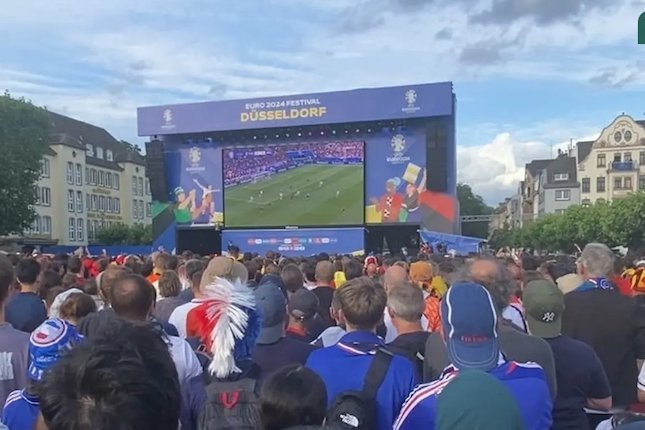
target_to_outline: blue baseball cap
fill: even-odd
[[[35,381],[40,381],[43,377],[44,373],[59,360],[62,355],[83,339],[74,326],[61,319],[55,318],[50,318],[33,331],[30,337],[29,353],[30,357],[30,364],[28,370],[28,376]]]
[[[450,288],[441,303],[441,318],[449,357],[453,365],[459,369],[475,369],[487,371],[497,366],[500,353],[497,335],[497,315],[492,298],[487,290],[481,285],[474,283],[457,283]]]

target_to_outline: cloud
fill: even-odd
[[[466,46],[461,52],[459,57],[459,61],[465,64],[472,65],[487,65],[499,62],[502,58],[502,46],[492,40],[480,42]]]
[[[524,18],[532,19],[537,25],[546,25],[561,21],[570,20],[580,16],[593,9],[599,8],[601,9],[610,5],[615,5],[615,0],[493,0],[491,8],[471,17],[472,22],[484,24],[508,24]]]
[[[435,38],[441,40],[448,40],[452,39],[453,35],[453,33],[451,29],[447,28],[443,28],[443,29],[439,31],[435,34]]]

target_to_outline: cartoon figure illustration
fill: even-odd
[[[215,205],[213,199],[213,194],[215,191],[211,185],[205,186],[200,183],[197,179],[193,179],[194,183],[202,190],[202,198],[201,203],[198,207],[196,204],[191,212],[192,221],[201,224],[209,224],[215,213]]]
[[[403,205],[403,196],[396,191],[401,182],[400,178],[396,177],[387,180],[385,186],[386,193],[378,199],[374,198],[371,201],[376,207],[377,212],[381,214],[381,222],[387,223],[398,222],[400,212]]]
[[[177,204],[174,210],[175,217],[177,224],[186,224],[192,222],[192,213],[195,209],[196,205],[195,200],[196,190],[191,190],[187,196],[183,187],[179,186],[174,189],[177,201]]]

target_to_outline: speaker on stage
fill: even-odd
[[[153,201],[166,202],[168,201],[168,195],[165,175],[164,156],[164,145],[162,141],[156,139],[145,143],[146,151],[146,173],[149,179],[151,195]]]

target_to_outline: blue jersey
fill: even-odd
[[[37,397],[28,395],[24,390],[19,390],[11,393],[6,400],[2,414],[2,422],[11,430],[33,430],[39,413],[39,400]]]
[[[526,430],[549,430],[552,423],[552,401],[544,372],[539,365],[532,363],[518,363],[511,361],[501,363],[487,373],[498,379],[508,389],[515,400],[521,413]],[[442,391],[458,374],[458,370],[450,365],[439,380],[429,383],[419,385],[410,395],[403,406],[401,412],[394,425],[394,430],[436,429],[437,416],[437,400]]]
[[[374,357],[374,353],[378,347],[384,346],[383,341],[373,333],[369,332],[358,331],[345,334],[336,345],[326,348],[315,350],[309,356],[306,365],[323,379],[326,386],[328,397],[328,407],[333,402],[336,396],[342,392],[350,390],[361,390],[368,370]],[[377,421],[377,430],[390,430],[399,411],[404,401],[416,384],[417,372],[412,363],[406,358],[399,356],[394,356],[383,381],[376,395]]]

